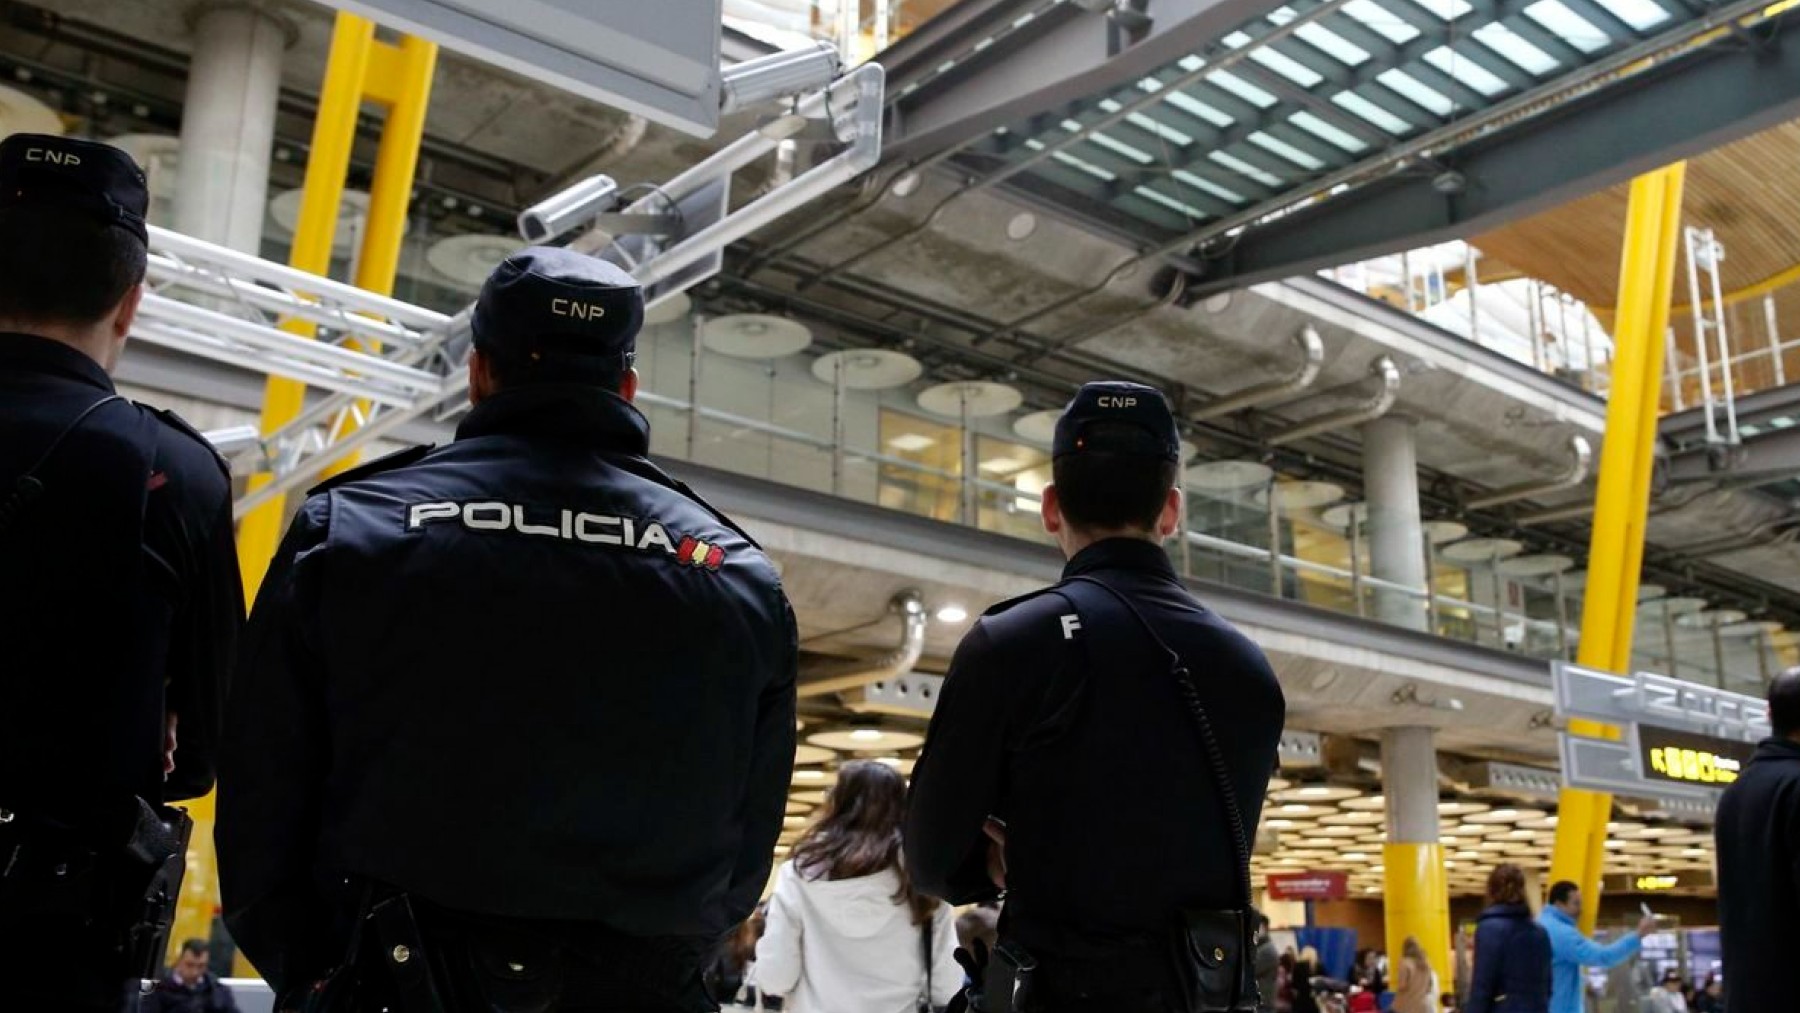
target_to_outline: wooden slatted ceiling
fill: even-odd
[[[1764,280],[1800,264],[1800,121],[1791,121],[1689,161],[1684,204],[1684,224],[1712,227],[1727,251],[1722,280],[1727,293]],[[1625,183],[1475,238],[1472,243],[1486,255],[1552,284],[1599,308],[1616,304],[1619,263],[1629,187]],[[1800,285],[1788,285],[1778,296],[1785,330],[1800,329]],[[1678,265],[1675,304],[1687,304],[1685,265]]]

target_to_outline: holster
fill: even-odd
[[[11,915],[39,916],[88,924],[100,938],[110,938],[124,960],[120,973],[153,978],[160,970],[186,867],[186,846],[193,824],[183,811],[134,799],[137,817],[123,846],[100,846],[77,829],[17,814],[0,826],[0,905]]]
[[[1176,935],[1176,962],[1184,989],[1188,990],[1186,1008],[1201,1013],[1255,1013],[1259,1001],[1254,977],[1251,921],[1246,911],[1236,909],[1184,910],[1180,930]]]

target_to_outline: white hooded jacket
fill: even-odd
[[[786,997],[785,1013],[915,1013],[926,982],[921,926],[914,925],[908,908],[894,901],[901,885],[897,872],[890,869],[871,876],[834,881],[805,879],[787,862],[780,867],[768,909],[766,932],[757,946],[754,979],[760,993]],[[935,1007],[947,1004],[961,989],[964,974],[954,958],[956,943],[953,912],[949,905],[940,903],[931,923],[931,1003]]]

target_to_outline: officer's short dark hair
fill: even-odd
[[[489,348],[483,350],[492,379],[502,388],[536,382],[572,383],[593,386],[616,392],[621,388],[630,365],[628,359],[622,369],[617,361],[596,356],[559,356],[551,360],[535,359],[528,353]]]
[[[130,231],[102,223],[84,211],[53,205],[19,204],[0,208],[0,318],[30,323],[91,324],[103,319],[146,275],[147,247]]]
[[[1549,903],[1554,905],[1566,903],[1572,895],[1579,891],[1579,885],[1571,881],[1563,880],[1552,885],[1549,894]]]
[[[1774,736],[1790,739],[1800,732],[1800,665],[1780,673],[1771,683],[1767,697],[1770,710],[1770,718]]]
[[[197,957],[204,957],[210,952],[210,946],[207,940],[199,938],[189,938],[182,943],[180,949],[183,954],[191,955]]]
[[[1091,530],[1155,529],[1176,475],[1178,463],[1151,456],[1095,451],[1062,455],[1053,462],[1053,478],[1065,520],[1076,528]],[[1111,424],[1099,422],[1088,427],[1089,434],[1103,435]]]

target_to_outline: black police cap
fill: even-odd
[[[1083,385],[1057,422],[1053,444],[1053,457],[1085,452],[1105,452],[1158,458],[1173,462],[1180,459],[1180,440],[1175,420],[1164,395],[1156,388],[1123,381],[1102,381]]]
[[[631,363],[644,314],[643,289],[631,275],[614,264],[564,248],[529,247],[511,255],[496,268],[483,286],[471,319],[474,343],[480,350],[504,359],[533,364],[525,378],[553,381],[604,381],[617,379]]]
[[[0,141],[0,206],[57,204],[88,213],[104,224],[120,227],[147,244],[146,218],[149,200],[145,175],[129,155],[115,147],[98,142],[39,134],[13,134]]]

